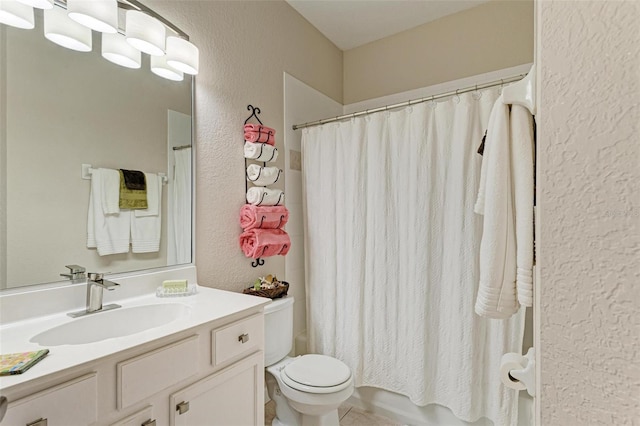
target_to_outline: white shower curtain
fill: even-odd
[[[508,320],[492,320],[479,317],[473,312],[478,280],[478,252],[482,230],[481,220],[473,211],[479,180],[481,158],[477,153],[497,91],[486,90],[479,100],[473,94],[466,94],[435,105],[429,102],[402,109],[304,129],[302,142],[305,215],[307,311],[310,351],[338,357],[352,368],[357,386],[373,386],[408,396],[412,402],[420,406],[436,403],[450,408],[457,417],[468,422],[487,417],[497,425],[517,425],[517,393],[501,385],[499,375],[500,357],[507,352],[521,352],[525,312],[520,312]]]
[[[176,264],[190,263],[192,260],[191,246],[192,236],[191,226],[192,218],[192,206],[191,199],[192,189],[191,166],[192,148],[185,148],[178,150],[174,150],[175,169],[174,170],[175,175],[173,189],[173,222]]]

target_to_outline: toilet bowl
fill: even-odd
[[[335,358],[323,355],[305,355],[292,358],[287,355],[292,348],[293,298],[289,297],[275,301],[265,308],[265,356],[267,393],[276,405],[276,417],[273,422],[273,426],[339,426],[337,408],[352,395],[354,387],[352,374],[348,366]]]

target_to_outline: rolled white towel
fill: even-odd
[[[283,204],[284,200],[284,193],[280,190],[261,187],[253,187],[248,189],[246,197],[248,204],[269,206],[279,205]]]
[[[247,179],[255,185],[260,186],[266,186],[275,183],[278,179],[281,172],[280,168],[274,167],[263,167],[256,164],[252,164],[247,167]]]
[[[269,162],[276,161],[278,154],[278,150],[274,146],[264,143],[259,143],[245,142],[244,147],[244,154],[245,158],[252,159],[260,161]]]

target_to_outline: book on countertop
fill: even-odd
[[[49,349],[45,349],[41,350],[21,353],[4,354],[0,355],[0,376],[4,376],[22,374],[45,357],[49,353]]]

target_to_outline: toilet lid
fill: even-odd
[[[302,356],[290,363],[284,368],[283,372],[288,378],[297,383],[308,386],[317,387],[335,387],[348,381],[351,376],[351,372],[348,366],[342,362],[332,357],[314,354]]]

